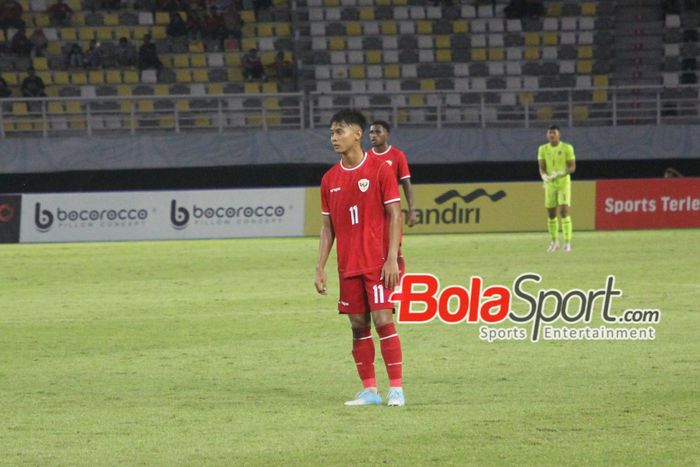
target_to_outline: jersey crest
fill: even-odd
[[[358,181],[358,186],[361,192],[365,192],[369,189],[370,183],[368,179],[364,178]]]

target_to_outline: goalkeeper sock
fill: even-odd
[[[358,373],[364,388],[371,388],[376,387],[375,368],[374,369],[375,351],[374,342],[371,333],[371,329],[369,326],[363,328],[353,329],[353,347],[352,354],[356,364]]]
[[[565,243],[570,243],[572,238],[572,221],[571,216],[567,216],[567,217],[562,218],[561,223],[562,223],[562,227],[563,235]]]
[[[559,231],[558,219],[555,217],[556,218],[552,218],[548,219],[548,230],[552,239],[552,242],[556,242],[558,239],[558,229]]]

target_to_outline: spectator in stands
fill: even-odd
[[[225,10],[224,17],[224,23],[228,36],[235,38],[238,43],[240,49],[240,44],[242,37],[242,29],[244,23],[238,10],[233,3],[228,9]]]
[[[683,176],[679,171],[671,167],[667,167],[664,173],[664,178],[682,178]]]
[[[538,18],[544,14],[544,8],[543,1],[539,0],[510,0],[504,11],[507,18],[512,19],[522,19],[527,17],[532,18]]]
[[[32,54],[33,57],[43,57],[46,50],[48,46],[48,40],[44,33],[42,28],[36,28],[33,32],[29,39],[33,45]]]
[[[680,12],[680,0],[664,0],[662,3],[662,8],[665,14],[679,14]]]
[[[10,42],[9,49],[10,52],[17,55],[21,57],[29,57],[33,48],[32,42],[27,38],[26,33],[24,27],[20,27],[17,31]]]
[[[12,92],[7,83],[5,79],[0,76],[0,98],[7,98],[11,96]]]
[[[121,37],[118,42],[115,54],[116,56],[116,61],[118,66],[124,68],[132,67],[136,66],[137,62],[137,53],[135,47],[129,41],[126,37]]]
[[[202,21],[198,11],[193,9],[191,9],[188,13],[186,22],[185,23],[189,40],[197,40],[201,39],[202,35]]]
[[[284,52],[280,51],[275,55],[275,60],[270,66],[277,81],[289,83],[293,82],[294,78],[295,71],[293,66],[291,62],[285,59]]]
[[[21,17],[22,17],[24,11],[22,5],[15,0],[0,0],[3,3],[0,3],[0,27],[5,31],[9,28],[13,28],[18,29],[23,28],[25,24]]]
[[[187,26],[178,12],[170,12],[170,21],[167,27],[167,35],[173,38],[180,38],[186,36],[188,33]]]
[[[84,67],[85,62],[84,53],[80,44],[78,43],[72,43],[66,50],[66,54],[64,60],[64,64],[66,69],[76,68],[80,68]]]
[[[55,26],[69,26],[71,17],[74,11],[62,0],[57,0],[57,3],[53,4],[47,9],[47,13],[50,18],[51,24]]]
[[[103,61],[102,49],[100,43],[94,39],[90,41],[89,47],[86,53],[85,61],[86,67],[94,69],[102,67]]]
[[[31,67],[27,70],[29,75],[22,81],[21,86],[21,92],[24,97],[46,97],[45,90],[45,85],[43,81],[36,73],[33,67]]]
[[[188,7],[187,2],[180,0],[159,0],[158,5],[159,10],[172,12],[185,11]]]
[[[243,69],[243,76],[247,81],[258,80],[266,81],[267,77],[265,74],[263,65],[261,60],[257,53],[257,49],[251,48],[244,56],[242,61]]]
[[[144,37],[143,42],[139,49],[138,58],[138,70],[151,69],[155,68],[159,74],[163,67],[163,65],[157,53],[156,45],[151,40],[151,35],[147,33]]]
[[[223,42],[228,35],[225,25],[224,17],[215,6],[211,6],[209,14],[204,17],[202,28],[203,36],[208,39],[217,40],[220,42],[220,46],[223,50]]]

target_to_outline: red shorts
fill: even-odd
[[[338,303],[338,307],[339,313],[348,314],[360,314],[374,311],[394,308],[393,303],[389,301],[390,296],[394,289],[385,288],[383,280],[380,280],[381,272],[381,267],[378,270],[357,276],[343,278],[341,277],[339,281],[340,297]],[[401,277],[405,272],[405,262],[403,257],[399,257],[398,262]]]

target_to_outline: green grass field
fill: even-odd
[[[350,351],[351,336],[346,319],[336,314],[337,284],[331,259],[329,297],[318,296],[312,288],[317,239],[293,239],[0,246],[0,465],[495,465],[699,465],[700,427],[700,231],[667,231],[575,233],[575,252],[546,254],[546,234],[415,236],[404,239],[409,271],[434,273],[443,283],[468,285],[470,275],[480,274],[487,284],[510,284],[517,275],[531,270],[544,276],[543,288],[602,288],[607,274],[617,274],[617,287],[625,292],[612,307],[660,308],[662,317],[655,341],[625,342],[577,341],[522,341],[482,342],[475,324],[401,325],[407,407],[346,408],[342,403],[360,389]],[[380,385],[386,391],[386,376],[381,360],[377,366]]]

